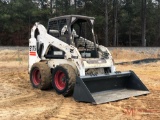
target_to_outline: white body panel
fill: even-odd
[[[37,50],[36,43],[36,39],[34,38],[30,38],[29,41],[29,72],[31,68],[31,67],[34,63],[39,62],[41,60],[38,56],[36,50]]]
[[[62,41],[48,34],[47,35],[47,31],[43,25],[36,23],[33,27],[31,31],[31,37],[29,40],[29,49],[30,47],[29,54],[29,73],[33,64],[42,60],[44,60],[48,61],[48,66],[51,68],[53,68],[61,64],[67,64],[71,65],[80,76],[85,76],[85,71],[86,69],[97,68],[105,68],[107,67],[111,69],[111,72],[115,72],[115,68],[113,64],[112,57],[106,47],[101,46],[98,48],[102,51],[106,51],[109,53],[109,57],[107,59],[95,58],[82,58],[77,48]],[[53,46],[65,52],[65,56],[64,59],[46,59],[44,56],[48,51],[49,46]],[[43,47],[41,56],[39,58],[37,51],[37,40],[39,44],[43,43]],[[39,33],[39,36],[38,34],[36,39],[35,37],[35,30],[38,29]],[[35,52],[35,54],[30,54],[33,52]],[[60,51],[59,53],[57,52],[56,54],[60,54]],[[75,58],[71,57],[73,56],[77,58]],[[88,61],[91,61],[89,64]],[[101,56],[100,54],[99,56]],[[93,60],[93,64],[92,62]]]

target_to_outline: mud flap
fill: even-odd
[[[91,76],[77,77],[75,86],[73,96],[76,101],[90,102],[94,104],[99,104],[108,102],[113,101],[115,101],[131,97],[136,96],[147,94],[149,93],[149,91],[139,78],[136,75],[133,71],[127,71],[129,72],[113,73],[107,74],[105,75]]]

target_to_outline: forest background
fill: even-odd
[[[35,22],[41,22],[47,29],[48,19],[57,16],[75,14],[95,17],[95,23],[94,27],[99,43],[106,46],[152,46],[160,46],[160,0],[0,0],[0,46],[28,46],[28,40],[30,37],[30,33],[31,29]]]

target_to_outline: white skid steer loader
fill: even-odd
[[[93,27],[94,22],[94,18],[85,16],[75,15],[67,15],[49,19],[48,26],[47,30],[42,24],[36,23],[31,30],[31,37],[29,40],[29,68],[30,80],[34,88],[38,88],[42,90],[48,89],[52,86],[58,94],[65,96],[73,95],[74,99],[77,101],[90,102],[94,104],[98,104],[128,98],[132,96],[137,96],[147,94],[149,93],[149,91],[139,78],[135,75],[133,71],[121,72],[116,72],[112,56],[106,47],[100,45],[96,42]]]

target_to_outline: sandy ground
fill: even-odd
[[[27,61],[28,57],[27,56],[27,51],[21,50],[23,51],[7,50],[1,50],[0,53],[1,57],[0,58],[0,114],[0,120],[45,120],[43,119],[52,120],[150,120],[148,119],[156,120],[160,120],[160,62],[145,64],[145,63],[138,65],[128,64],[130,65],[120,65],[116,66],[119,71],[133,70],[140,78],[143,82],[149,89],[151,93],[145,96],[133,97],[124,100],[97,105],[93,105],[89,103],[85,103],[77,102],[71,97],[65,98],[61,95],[57,95],[54,90],[44,91],[39,90],[32,88],[29,78],[27,66],[28,66]],[[124,61],[128,61],[141,58],[153,57],[157,57],[157,54],[151,55],[145,55],[142,53],[137,54],[131,51],[121,51],[120,55],[115,52],[117,51],[112,51],[114,57],[116,62]],[[132,53],[131,55],[127,56],[128,53]]]

